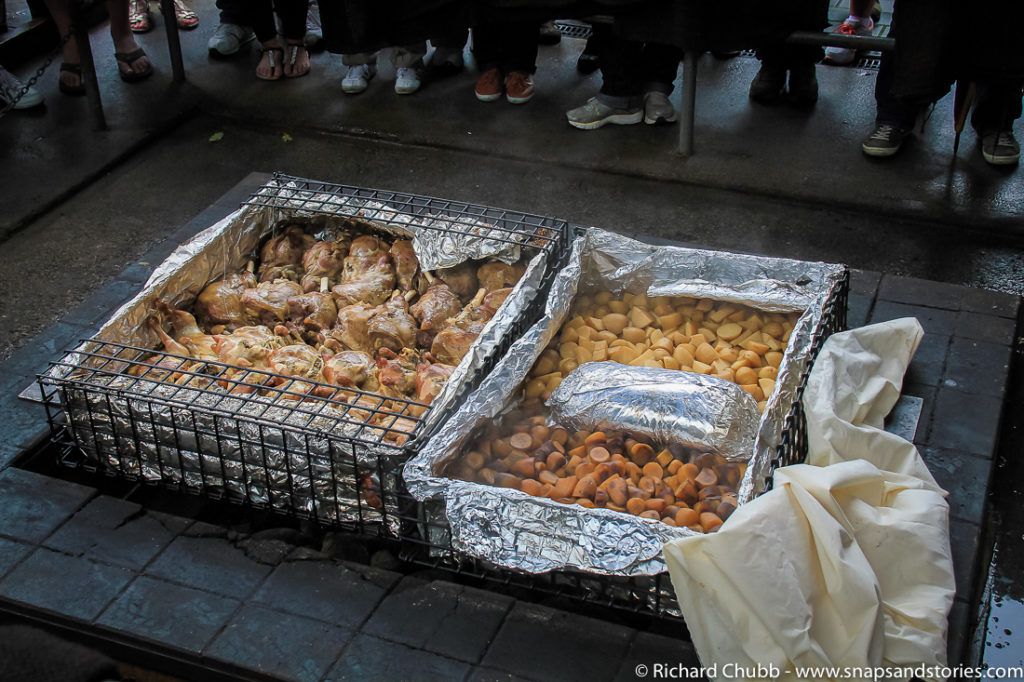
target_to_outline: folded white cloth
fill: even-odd
[[[948,503],[913,446],[881,430],[883,419],[898,397],[904,373],[923,332],[916,320],[904,319],[833,335],[822,348],[804,396],[812,463],[777,469],[774,489],[738,509],[716,533],[666,543],[665,557],[680,606],[703,665],[719,680],[736,679],[736,670],[770,669],[779,680],[850,678],[841,672],[801,670],[812,666],[898,668],[946,664],[946,622],[955,591],[948,531]],[[910,679],[907,673],[890,679]]]

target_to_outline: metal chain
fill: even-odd
[[[42,65],[14,97],[12,101],[0,109],[0,118],[7,114],[39,79],[62,51],[64,47],[74,35],[74,31],[72,27],[58,45],[48,56]]]

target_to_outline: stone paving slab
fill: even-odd
[[[206,649],[205,655],[256,672],[273,675],[282,679],[303,682],[315,682],[323,678],[352,635],[351,631],[319,621],[270,609],[256,604],[247,604],[232,617],[224,629]]]
[[[470,666],[466,663],[360,633],[349,644],[335,666],[331,670],[325,679],[329,681],[380,682],[391,682],[397,680],[462,680],[470,670]]]
[[[135,580],[121,596],[105,610],[95,623],[135,636],[140,636],[170,647],[195,654],[199,654],[241,606],[241,602],[189,587],[173,584],[142,575]]]
[[[94,489],[18,469],[8,468],[0,472],[0,527],[0,535],[35,543],[41,542],[97,493]]]
[[[478,662],[515,602],[514,598],[441,581],[428,582],[407,576],[396,586],[375,611],[363,629],[366,633],[452,658],[474,663]]]

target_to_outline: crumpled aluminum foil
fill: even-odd
[[[75,375],[102,377],[75,368],[99,366],[100,362],[87,354],[97,345],[91,341],[80,345],[47,373],[45,380],[59,385],[71,431],[86,454],[114,469],[152,480],[170,480],[192,488],[222,488],[253,501],[317,514],[334,521],[351,520],[344,515],[357,507],[355,481],[377,476],[378,456],[405,456],[404,447],[386,442],[370,445],[352,439],[379,440],[382,430],[354,421],[319,401],[312,417],[309,401],[288,405],[255,395],[233,400],[222,393],[205,394],[160,382],[117,377],[82,384]],[[439,232],[418,227],[424,216],[411,217],[407,226],[367,221],[371,202],[347,197],[354,205],[323,202],[297,201],[288,188],[272,180],[254,195],[263,205],[246,205],[179,246],[153,273],[140,293],[121,307],[92,339],[155,349],[160,343],[146,322],[159,299],[176,308],[188,309],[206,284],[243,269],[265,237],[296,221],[320,239],[330,239],[340,231],[350,231],[353,218],[367,231],[412,239],[423,269],[430,269],[443,250],[466,246],[466,251],[445,253],[446,262],[460,262],[489,252],[483,244],[489,231],[487,224],[475,225],[478,234],[438,243]],[[476,375],[536,295],[546,269],[542,251],[528,261],[526,271],[506,301],[482,331],[425,414],[417,433],[428,434],[452,409],[459,390]],[[488,255],[507,257],[521,252],[502,241]],[[125,372],[130,364],[103,362],[103,372]],[[402,214],[378,203],[373,210],[397,220]],[[331,472],[331,457],[346,464]],[[318,213],[338,209],[340,216]]]
[[[405,465],[404,475],[409,492],[418,500],[443,499],[454,548],[502,567],[536,573],[568,568],[606,575],[655,575],[666,570],[660,551],[666,540],[691,535],[695,532],[607,509],[588,509],[505,489],[445,477],[447,465],[457,459],[479,429],[519,403],[521,386],[537,358],[565,322],[576,294],[604,290],[656,296],[690,296],[726,300],[770,311],[803,311],[792,332],[773,392],[760,419],[751,449],[752,454],[737,497],[742,503],[763,492],[788,411],[795,400],[801,377],[810,359],[811,343],[821,326],[824,305],[843,282],[844,266],[648,244],[592,227],[572,243],[567,263],[554,279],[541,320],[525,333],[438,433]],[[430,518],[421,530],[428,539],[438,536],[438,519]],[[614,369],[611,362],[592,363],[595,372]]]
[[[713,451],[733,460],[748,460],[752,451],[760,415],[753,397],[737,385],[716,377],[665,369],[624,365],[613,362],[590,362],[579,366],[565,377],[546,403],[550,410],[548,422],[577,430],[619,430],[646,435],[659,444],[676,443]]]

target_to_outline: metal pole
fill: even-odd
[[[178,83],[182,83],[186,80],[179,33],[174,5],[174,0],[160,0],[161,12],[167,35],[167,40],[173,75],[173,80]]]
[[[70,7],[72,27],[80,59],[83,83],[86,89],[86,95],[94,120],[96,129],[102,131],[107,129],[90,41],[86,18],[80,2],[72,2]]]
[[[697,64],[700,53],[694,50],[685,50],[683,59],[682,98],[679,120],[680,129],[678,150],[682,156],[692,156],[694,149],[694,126],[696,91],[697,73]]]

